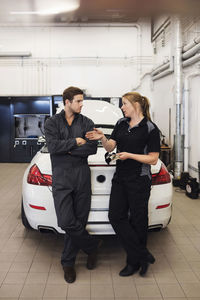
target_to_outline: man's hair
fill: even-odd
[[[75,95],[79,95],[79,94],[83,95],[84,94],[82,90],[77,87],[70,86],[69,88],[68,86],[68,88],[64,90],[63,95],[63,103],[65,106],[65,100],[67,99],[72,102]]]

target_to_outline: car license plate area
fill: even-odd
[[[93,196],[95,194],[102,194],[109,195],[111,190],[111,183],[115,169],[115,167],[108,166],[104,165],[106,166],[92,166],[90,167],[91,171],[91,178],[92,192]]]

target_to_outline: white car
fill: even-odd
[[[57,226],[57,221],[52,194],[52,174],[50,156],[45,145],[34,157],[24,173],[22,193],[22,221],[25,227],[35,229],[41,231],[48,231],[50,230],[55,232],[64,233],[61,228]],[[96,154],[89,156],[88,160],[91,171],[92,197],[91,206],[87,227],[87,230],[92,234],[115,234],[109,222],[108,217],[109,198],[111,187],[111,182],[115,169],[115,161],[108,165],[105,161],[105,151],[100,143]],[[163,228],[167,226],[171,219],[172,207],[172,188],[171,177],[162,161],[158,160],[156,165],[151,166],[152,178],[152,184],[151,195],[149,203],[149,228]],[[117,107],[105,101],[93,100],[85,100],[82,113],[90,118],[94,121],[96,127],[100,127],[108,138],[111,133],[118,119],[123,117],[121,110]]]

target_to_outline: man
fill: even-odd
[[[65,280],[69,283],[75,282],[76,274],[74,266],[77,253],[81,249],[88,255],[87,264],[87,269],[92,269],[96,266],[97,250],[101,243],[101,241],[88,234],[85,228],[87,221],[90,208],[91,196],[91,185],[90,170],[87,161],[88,155],[95,154],[97,150],[97,142],[85,139],[86,132],[93,130],[94,124],[92,120],[80,114],[83,104],[83,91],[76,87],[70,87],[64,90],[63,95],[64,110],[48,119],[45,123],[45,135],[48,148],[51,157],[53,181],[52,188],[56,213],[59,226],[66,232],[65,236],[64,249],[61,258],[61,263],[63,267]]]

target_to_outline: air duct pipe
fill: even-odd
[[[8,58],[23,57],[31,57],[32,55],[32,53],[28,51],[20,52],[21,51],[18,51],[14,52],[0,52],[0,57],[4,58]]]
[[[184,141],[184,172],[188,172],[189,158],[189,120],[188,116],[189,106],[189,101],[190,83],[190,79],[197,76],[200,76],[200,74],[199,72],[196,72],[189,74],[185,77],[184,84],[184,136],[185,134]]]
[[[198,44],[200,43],[200,36],[198,37],[197,37],[190,43],[183,47],[183,53],[187,52],[189,50],[194,47]]]
[[[184,61],[183,60],[182,66],[185,67],[189,66],[195,63],[196,62],[200,61],[200,54],[196,54],[196,55]]]
[[[186,67],[200,60],[200,54],[198,54],[198,53],[200,49],[200,37],[196,37],[192,42],[187,45],[183,47],[182,60],[182,66],[185,67]],[[159,66],[154,69],[153,70],[151,73],[152,79],[153,81],[159,79],[168,75],[174,71],[172,63],[173,63],[172,58],[170,61],[168,60],[164,62]]]
[[[162,72],[170,67],[170,62],[169,62],[165,64],[160,66],[160,67],[155,69],[152,73],[152,76],[154,76]]]
[[[176,129],[174,138],[175,154],[174,171],[174,175],[175,179],[180,179],[181,173],[183,170],[183,136],[181,133],[181,117],[182,95],[182,41],[181,22],[179,17],[174,15],[173,19],[175,44],[174,54],[174,66],[175,84],[175,88],[176,110]]]
[[[190,58],[196,54],[200,49],[200,43],[196,45],[192,48],[186,52],[184,52],[182,56],[183,60],[189,59]]]
[[[165,65],[161,65],[160,67],[155,69],[151,74],[155,74],[153,75],[152,76],[152,80],[154,81],[161,78],[166,76],[172,73],[173,73],[174,69],[174,62],[173,57],[171,57],[170,62],[166,63]]]

